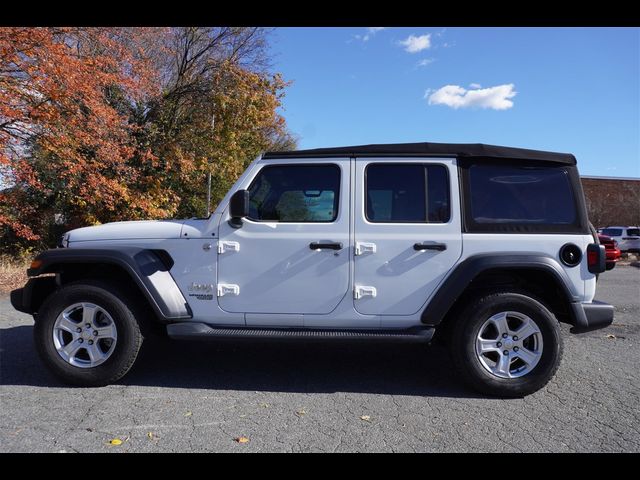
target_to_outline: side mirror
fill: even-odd
[[[229,206],[229,211],[231,218],[228,223],[233,227],[238,228],[242,226],[242,218],[243,218],[249,215],[249,190],[239,190],[232,195]]]

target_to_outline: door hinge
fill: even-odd
[[[360,299],[364,297],[370,297],[375,298],[377,295],[377,291],[375,287],[371,286],[355,286],[354,291],[354,299]]]
[[[234,284],[218,284],[217,287],[217,296],[220,297],[227,295],[239,295],[240,291],[239,286]]]
[[[377,247],[375,243],[362,242],[356,242],[355,251],[355,255],[357,256],[362,255],[368,253],[376,253],[377,249]]]
[[[238,252],[240,250],[240,246],[238,242],[234,241],[218,241],[218,253],[220,254],[224,253],[228,251]]]

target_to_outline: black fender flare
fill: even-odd
[[[552,275],[563,293],[567,304],[574,304],[580,302],[580,297],[563,268],[555,258],[537,253],[523,254],[483,254],[472,256],[459,263],[439,287],[427,304],[421,315],[421,323],[435,327],[441,322],[460,296],[464,293],[469,284],[482,272],[494,269],[521,270],[538,270]],[[574,313],[572,321],[576,321]]]
[[[44,251],[35,258],[31,268],[27,270],[28,277],[32,277],[24,288],[12,291],[11,298],[15,308],[26,313],[33,313],[32,302],[32,291],[46,278],[37,276],[48,273],[57,273],[64,269],[65,265],[74,264],[79,265],[104,264],[114,265],[125,271],[136,284],[160,320],[166,322],[192,318],[192,311],[170,272],[173,262],[167,251],[130,247],[119,247],[117,248],[63,248]]]

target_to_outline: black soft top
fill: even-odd
[[[275,152],[266,152],[261,158],[268,159],[283,158],[352,156],[356,157],[387,156],[440,156],[474,158],[521,160],[551,162],[569,165],[576,165],[576,159],[572,154],[481,144],[423,143],[376,144],[364,145]]]

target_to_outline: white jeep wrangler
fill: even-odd
[[[556,372],[563,354],[559,322],[570,323],[576,333],[604,327],[612,323],[614,307],[594,300],[597,275],[605,270],[605,252],[589,223],[574,155],[474,144],[418,143],[362,146],[265,153],[251,164],[208,219],[120,222],[72,230],[64,235],[60,247],[37,255],[30,268],[28,284],[10,294],[14,308],[34,315],[36,347],[45,364],[62,380],[77,385],[104,385],[122,378],[133,365],[144,337],[157,325],[163,325],[169,337],[178,339],[271,338],[431,341],[434,337],[448,343],[456,369],[470,386],[488,395],[522,396],[542,388]]]

